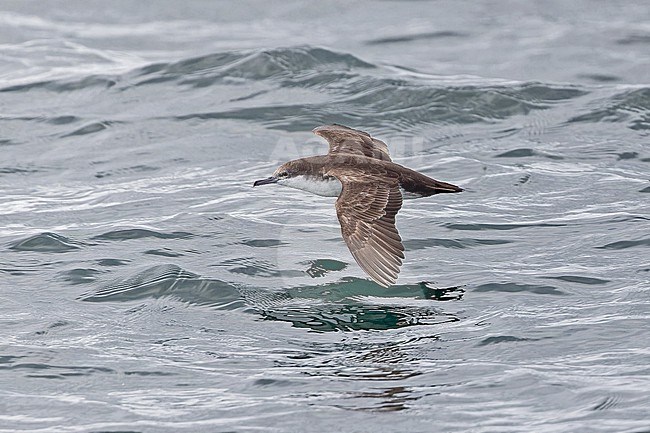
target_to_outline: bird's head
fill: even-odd
[[[286,183],[289,179],[293,177],[296,173],[292,166],[291,161],[282,165],[276,169],[272,176],[265,179],[258,180],[254,182],[253,186],[259,186],[263,185],[276,183],[281,185]]]

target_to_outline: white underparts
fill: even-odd
[[[341,182],[337,179],[333,177],[324,180],[316,177],[299,175],[289,178],[279,180],[278,183],[282,185],[312,193],[317,195],[331,197],[337,197],[340,195],[342,188]]]
[[[340,194],[342,189],[342,185],[340,181],[334,177],[324,179],[311,176],[301,175],[279,180],[278,184],[305,191],[321,196],[332,197],[338,197]],[[422,195],[409,192],[400,187],[400,191],[404,200],[420,198],[423,196]]]
[[[423,197],[422,195],[415,193],[409,192],[404,189],[400,187],[400,191],[404,200],[421,198]]]

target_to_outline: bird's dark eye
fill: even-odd
[[[282,171],[284,172],[279,173],[278,177],[283,178],[289,177],[288,176],[288,172],[286,171]]]

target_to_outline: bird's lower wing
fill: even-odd
[[[397,179],[380,179],[374,176],[361,176],[357,173],[349,173],[333,170],[330,174],[342,181],[343,189],[336,203],[337,216],[340,222],[343,237],[349,249],[359,266],[376,282],[384,287],[388,287],[396,282],[404,256],[404,248],[395,224],[395,217],[402,204],[402,198]]]

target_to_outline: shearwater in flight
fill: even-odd
[[[382,141],[372,137],[368,133],[341,125],[336,124],[317,127],[312,131],[329,142],[329,154],[296,159],[282,164],[269,178],[255,181],[253,186],[275,183],[310,192],[321,196],[338,197],[335,206],[343,238],[358,265],[379,285],[387,287],[395,283],[402,264],[404,247],[395,224],[395,217],[402,205],[403,198],[419,198],[441,193],[453,193],[463,191],[460,187],[436,180],[393,162],[390,157],[387,145]]]

